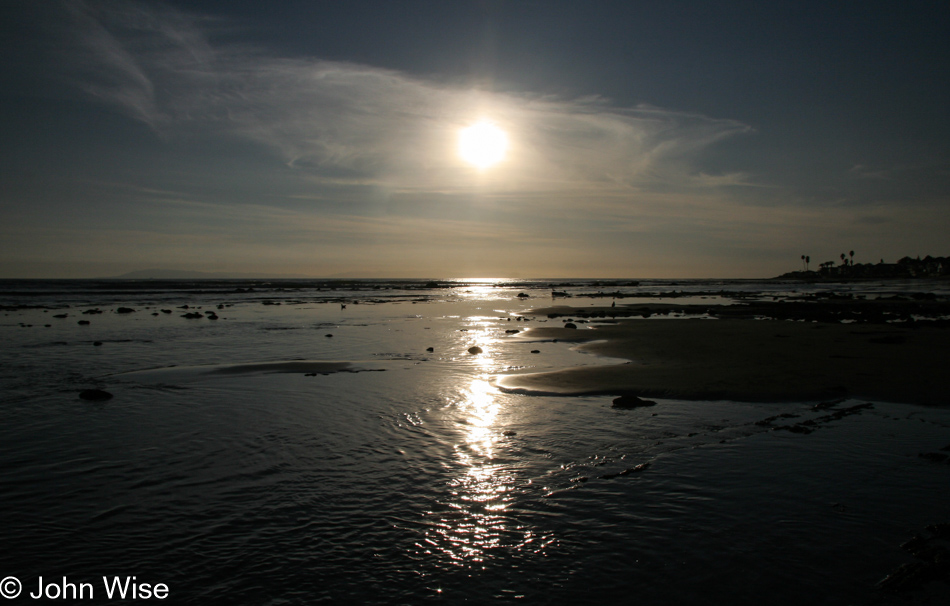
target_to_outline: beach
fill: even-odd
[[[706,318],[645,321],[643,316],[663,317],[673,312],[670,306],[600,307],[575,308],[563,306],[532,309],[527,313],[550,317],[553,322],[571,323],[579,328],[548,327],[532,328],[530,337],[577,343],[582,351],[628,360],[624,364],[578,368],[505,377],[498,382],[503,388],[528,393],[547,393],[564,395],[628,393],[648,397],[669,397],[695,400],[786,401],[854,397],[896,402],[942,405],[950,404],[950,387],[944,375],[950,343],[950,333],[946,321],[877,322],[803,321],[765,319],[788,311],[783,303],[757,304],[752,309],[714,309],[707,305],[675,306],[675,313]],[[862,313],[870,315],[874,302],[861,301]],[[944,307],[933,311],[943,318]],[[893,302],[883,302],[880,307],[888,308]],[[574,318],[589,324],[573,324]]]
[[[41,578],[102,586],[101,575],[168,587],[168,603],[513,603],[612,603],[636,595],[639,604],[779,604],[907,604],[938,600],[947,588],[933,559],[948,542],[940,536],[950,518],[950,415],[939,373],[946,352],[941,285],[904,284],[816,285],[763,282],[604,281],[149,281],[20,281],[0,284],[0,415],[0,461],[4,493],[2,569],[33,590]],[[618,395],[649,400],[641,406],[615,408]]]

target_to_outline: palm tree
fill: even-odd
[[[851,266],[855,265],[854,264],[853,262],[854,252],[852,249],[849,253],[849,255],[851,258]]]
[[[807,272],[807,266],[805,262],[805,255],[801,255],[801,259],[803,262],[803,270],[804,268]]]
[[[807,255],[804,257],[805,261],[805,266],[807,272],[808,270],[808,266],[810,262],[810,256]]]

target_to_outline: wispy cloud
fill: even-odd
[[[236,137],[260,143],[290,165],[326,183],[373,184],[404,191],[456,191],[469,186],[473,170],[461,164],[454,151],[458,129],[484,115],[509,132],[512,144],[507,162],[491,172],[494,184],[502,190],[531,192],[574,187],[592,191],[631,190],[688,183],[710,187],[748,181],[748,175],[701,176],[692,166],[697,155],[724,138],[752,131],[740,122],[646,106],[618,107],[599,97],[565,99],[533,94],[500,93],[433,81],[375,67],[307,58],[281,58],[257,49],[210,42],[208,31],[223,24],[158,5],[129,2],[68,2],[67,6],[81,50],[71,55],[82,91],[144,122],[163,137],[192,136]]]

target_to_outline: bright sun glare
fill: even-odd
[[[508,139],[506,133],[490,122],[483,120],[461,131],[459,141],[459,154],[466,161],[481,169],[487,168],[503,159],[508,145]]]

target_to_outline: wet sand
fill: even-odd
[[[550,326],[531,329],[525,337],[580,343],[581,350],[630,361],[623,364],[580,367],[548,372],[502,376],[497,385],[508,391],[537,394],[579,395],[592,394],[630,394],[639,396],[696,400],[775,401],[806,401],[845,397],[934,405],[950,405],[950,388],[945,378],[950,352],[950,330],[943,321],[921,321],[895,324],[880,322],[854,323],[740,319],[742,308],[723,309],[722,319],[596,319],[599,314],[634,315],[630,309],[560,307],[532,310],[539,315],[549,315],[551,323],[563,321],[559,317],[587,318],[608,324],[580,324],[578,329]]]

